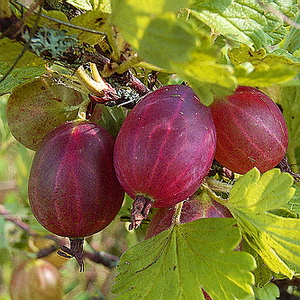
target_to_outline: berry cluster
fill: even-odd
[[[50,232],[70,238],[70,248],[63,246],[59,253],[63,256],[76,258],[82,271],[83,267],[83,238],[103,230],[117,215],[122,205],[125,191],[133,200],[130,229],[137,228],[148,215],[151,207],[159,208],[151,223],[146,237],[150,237],[169,227],[175,211],[169,208],[185,200],[182,212],[181,222],[188,222],[203,217],[232,217],[225,207],[211,200],[205,205],[192,197],[200,187],[204,179],[208,175],[214,159],[233,172],[244,174],[255,166],[262,173],[276,166],[284,157],[288,143],[287,127],[280,109],[269,97],[256,88],[240,86],[233,95],[215,100],[211,107],[204,106],[189,86],[169,84],[145,95],[130,112],[123,123],[115,140],[108,131],[94,122],[79,120],[67,121],[48,133],[37,147],[29,179],[29,198],[32,211],[37,220]]]

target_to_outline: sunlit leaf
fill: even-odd
[[[47,10],[42,10],[42,12],[43,16],[41,17],[36,14],[32,14],[27,18],[25,23],[29,26],[32,27],[36,26],[37,22],[39,27],[46,27],[50,28],[57,29],[57,30],[61,28],[61,24],[56,21],[57,20],[68,23],[68,19],[66,15],[61,11],[55,10],[45,11]],[[50,17],[52,19],[50,19],[46,17]]]
[[[288,50],[288,51],[292,53],[300,48],[300,30],[294,26],[290,26],[289,32],[287,36],[284,44],[284,48]],[[300,25],[300,11],[298,11],[297,15],[294,21]]]
[[[236,87],[236,79],[233,74],[233,69],[231,66],[227,65],[218,64],[214,55],[212,47],[203,47],[200,51],[196,51],[192,53],[189,60],[184,63],[172,63],[172,69],[183,79],[188,82],[200,99],[205,105],[210,105],[213,101],[213,97],[212,90],[214,95],[223,96],[232,93]]]
[[[157,17],[150,21],[144,32],[144,35],[140,42],[139,48],[139,52],[142,57],[146,57],[149,62],[160,67],[170,70],[172,68],[171,63],[172,62],[182,63],[187,61],[189,57],[189,53],[196,45],[196,40],[191,30],[191,27],[187,24],[175,18],[174,14],[165,14],[161,17]]]
[[[285,31],[282,19],[276,16],[272,13],[268,11],[256,1],[252,0],[247,1],[243,0],[234,0],[230,1],[217,1],[204,1],[204,5],[201,1],[197,1],[193,4],[191,13],[202,22],[214,29],[223,35],[241,43],[243,43],[249,46],[253,46],[257,49],[267,45],[277,44],[284,37]],[[282,11],[287,11],[287,7],[292,8],[293,3],[284,1],[275,1],[272,6],[277,10]]]
[[[78,8],[83,10],[88,11],[93,9],[93,6],[90,0],[68,0],[65,2],[67,2],[72,5]]]
[[[134,1],[130,1],[131,6],[125,1],[119,1],[113,5],[113,21],[119,26],[124,37],[136,50],[141,57],[149,63],[172,73],[178,74],[181,78],[189,83],[204,104],[208,105],[212,103],[213,99],[213,93],[220,96],[227,95],[233,92],[236,87],[236,80],[233,74],[233,70],[230,66],[218,64],[218,60],[220,55],[218,48],[213,45],[210,36],[208,32],[198,30],[192,23],[188,22],[182,18],[178,18],[171,12],[180,5],[172,6],[170,3],[162,5],[163,1],[159,2],[158,4],[154,1],[147,2],[148,6],[154,5],[158,5],[154,13],[150,14],[148,9],[139,6],[136,2],[136,7],[133,5]],[[126,18],[126,24],[121,20]],[[123,14],[118,10],[119,7]]]
[[[293,181],[292,177],[286,173],[281,173],[279,169],[274,169],[264,173],[261,177],[258,170],[255,168],[248,172],[246,176],[241,177],[234,186],[231,191],[230,198],[227,205],[234,205],[234,209],[247,210],[247,212],[263,213],[280,207],[287,203],[294,194],[294,189],[290,187],[292,185]]]
[[[289,144],[287,156],[288,156],[290,164],[296,164],[297,160],[296,151],[300,149],[300,86],[291,86],[289,87],[282,87],[280,95],[279,102],[283,109],[283,113],[288,126],[289,136]],[[297,79],[300,79],[299,75]],[[299,161],[299,155],[298,158]]]
[[[94,10],[96,11],[90,11],[80,15],[72,19],[71,22],[73,25],[77,25],[82,27],[95,30],[101,32],[107,32],[109,25],[107,21],[109,14],[100,11]],[[105,35],[100,35],[93,33],[87,32],[80,29],[76,29],[72,28],[72,29],[66,27],[68,30],[68,34],[76,34],[77,38],[82,42],[92,45],[99,43],[105,38]]]
[[[293,180],[292,176],[286,173],[281,173],[279,169],[273,169],[261,175],[255,167],[236,182],[231,191],[229,200],[224,203],[238,221],[239,226],[242,230],[244,238],[248,243],[261,257],[269,268],[276,273],[281,273],[286,276],[292,277],[294,273],[290,266],[300,270],[300,219],[290,218],[286,218],[273,214],[268,211],[278,208],[286,204],[290,200],[294,193],[294,188],[292,188]]]
[[[228,55],[235,67],[235,75],[240,85],[255,86],[259,86],[261,87],[283,83],[293,79],[300,69],[300,63],[291,59],[291,55],[289,55],[284,52],[276,52],[268,54],[262,49],[255,51],[245,45],[242,45],[238,48],[234,48],[229,51]]]
[[[245,64],[239,66],[235,68],[235,75],[238,81],[239,85],[252,86],[258,86],[262,87],[274,85],[286,82],[292,79],[297,73],[296,71],[291,68],[287,66],[281,65],[270,66],[266,64],[262,64],[258,66],[254,66],[251,64]]]
[[[108,13],[111,13],[111,1],[109,0],[89,0],[93,8],[93,10],[97,10]]]
[[[155,237],[138,244],[129,249],[120,259],[119,270],[113,292],[120,295],[115,299],[145,299],[149,300],[189,299],[203,299],[202,288],[215,300],[244,299],[253,299],[251,284],[253,283],[253,276],[249,271],[253,269],[255,265],[253,258],[248,253],[239,251],[231,251],[238,245],[240,233],[237,227],[232,227],[235,223],[235,219],[215,218],[210,218],[179,225],[165,231]]]
[[[276,300],[280,296],[280,292],[278,286],[273,283],[269,283],[269,284],[265,286],[262,288],[254,288],[255,294],[257,300]]]
[[[147,30],[150,31],[157,26],[156,18],[165,13],[177,11],[181,8],[186,7],[186,2],[177,0],[167,1],[163,0],[142,2],[137,0],[112,0],[112,22],[122,30],[122,33],[127,42],[131,44],[136,50],[140,50],[140,41],[144,38],[152,38],[145,35],[145,32],[151,21],[155,23]],[[164,27],[158,28],[158,32],[153,32],[154,34],[159,35],[164,31]],[[160,43],[160,46],[170,43],[166,37],[164,43]],[[155,45],[148,45],[150,51],[154,49]],[[187,43],[190,44],[192,40]],[[156,43],[160,41],[155,41]]]
[[[127,12],[127,7],[137,14],[143,15],[153,16],[167,12],[174,12],[186,7],[187,7],[189,0],[167,0],[169,1],[163,0],[149,1],[127,0],[112,0],[112,6],[115,14],[120,15]],[[117,15],[113,18],[119,23],[121,23],[125,16],[121,17],[121,21],[117,21]]]
[[[262,48],[258,50],[253,50],[248,46],[244,44],[243,44],[238,48],[233,48],[228,51],[228,55],[232,63],[236,66],[243,63],[250,62],[252,63],[258,61],[258,62],[263,59],[266,55],[266,49]]]
[[[91,121],[94,121],[93,120],[100,125],[110,132],[112,135],[116,137],[124,120],[126,116],[122,107],[121,107],[116,106],[112,107],[104,106],[101,112],[101,115],[99,119],[94,119],[92,115],[92,117]]]
[[[11,91],[13,87],[29,79],[44,73],[44,67],[45,61],[44,61],[28,51],[26,52],[12,71],[4,81],[0,85],[0,95]],[[22,52],[23,46],[6,38],[2,38],[4,39],[0,39],[0,80],[5,75],[6,75],[10,68],[14,63],[18,56]],[[9,51],[6,50],[9,49]]]

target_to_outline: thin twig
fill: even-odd
[[[111,269],[115,267],[116,267],[119,261],[119,257],[113,255],[105,252],[99,251],[101,252],[94,251],[92,252],[84,251],[84,257],[88,258],[92,261],[96,263],[101,264]]]
[[[175,205],[175,212],[173,216],[172,224],[180,224],[181,213],[183,205],[183,201]]]
[[[66,22],[63,21],[46,15],[40,12],[36,12],[34,11],[33,13],[37,14],[42,17],[49,20],[53,21],[59,24],[64,25],[68,27],[80,30],[91,33],[95,34],[102,35],[106,36],[107,34],[104,32],[99,31],[84,27],[83,27]],[[25,5],[17,1],[14,2],[26,9],[28,9],[29,8]]]
[[[33,236],[37,236],[37,234],[35,231],[31,230],[29,225],[22,221],[20,217],[13,216],[4,206],[4,205],[1,204],[0,207],[0,215],[2,215],[3,216],[5,220],[13,222],[15,224],[27,233],[28,235]]]

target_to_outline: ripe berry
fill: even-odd
[[[277,165],[283,158],[286,152],[288,144],[288,135],[286,123],[280,110],[276,104],[266,95],[254,87],[239,86],[234,94],[227,97],[218,99],[211,105],[211,110],[216,128],[217,140],[215,159],[224,166],[237,173],[243,174],[256,167],[263,173]]]
[[[35,259],[33,260],[25,261],[18,265],[14,270],[11,277],[10,286],[10,295],[12,300],[38,300],[42,299],[53,300],[58,300],[62,299],[62,285],[61,276],[58,270],[49,262],[43,259]]]
[[[232,217],[230,211],[224,206],[212,199],[208,195],[204,194],[183,203],[179,219],[181,224],[187,223],[202,218],[210,218],[215,217],[224,218],[228,218]],[[155,236],[161,232],[169,228],[173,224],[174,220],[174,216],[176,208],[175,206],[168,208],[159,208],[154,214],[149,224],[146,232],[145,239],[148,239]]]
[[[26,82],[15,87],[7,101],[7,119],[10,130],[12,134],[22,145],[36,151],[39,144],[47,133],[64,122],[73,120],[77,118],[80,103],[84,100],[81,93],[63,84],[58,84],[52,77],[44,76],[40,76],[29,82]]]
[[[207,174],[211,165],[214,156],[216,139],[215,134],[215,129],[209,108],[201,103],[190,87],[179,85],[170,85],[161,88],[145,96],[133,109],[129,114],[122,125],[115,144],[114,162],[117,175],[122,186],[129,196],[135,199],[133,204],[131,228],[136,228],[147,215],[151,206],[158,207],[169,207],[191,196],[200,186],[203,179]]]
[[[100,231],[108,225],[118,213],[123,201],[124,193],[115,174],[113,166],[113,156],[114,138],[104,129],[100,126],[90,122],[68,122],[61,125],[47,135],[35,154],[29,179],[29,199],[33,213],[39,222],[48,230],[57,235],[69,237],[71,242],[71,248],[69,252],[65,246],[62,253],[74,255],[82,268],[82,251],[83,237],[88,236]]]

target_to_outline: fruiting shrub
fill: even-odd
[[[113,166],[113,155],[114,139],[105,129],[91,122],[65,122],[47,135],[38,149],[34,158],[29,179],[29,198],[32,211],[39,222],[48,230],[57,235],[69,237],[71,242],[71,249],[68,254],[74,255],[82,267],[82,247],[83,237],[88,236],[100,231],[108,225],[118,213],[123,201],[124,193],[115,174]],[[63,248],[65,252],[69,250]]]
[[[288,144],[288,135],[286,123],[280,110],[276,104],[266,95],[254,87],[239,86],[234,94],[227,97],[218,99],[210,106],[216,129],[217,137],[217,142],[215,159],[220,163],[234,172],[244,174],[254,167],[256,167],[263,173],[277,165],[283,158],[286,152]]]
[[[199,187],[203,179],[209,171],[214,156],[216,139],[214,126],[209,107],[202,105],[190,87],[178,85],[171,85],[162,87],[144,97],[133,109],[129,114],[122,125],[116,140],[114,158],[116,172],[120,182],[124,189],[134,200],[132,214],[132,223],[130,228],[136,228],[147,215],[151,206],[158,207],[169,207],[191,196]]]

